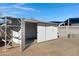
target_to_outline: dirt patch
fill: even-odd
[[[75,55],[73,56],[78,55],[79,55],[79,39],[57,39],[59,40],[54,40],[50,41],[37,44],[33,45],[23,52],[27,54],[25,55],[38,56],[70,56]]]
[[[0,55],[3,56],[18,56],[22,54],[20,51],[20,49],[19,45],[18,45],[14,43],[12,44],[14,45],[9,48],[7,48],[6,52],[5,49],[5,44],[6,43],[2,42],[0,44]]]
[[[15,56],[21,56],[19,55],[26,56],[79,56],[79,39],[55,39],[57,40],[46,41],[48,42],[37,43],[30,46],[23,52],[20,52],[20,48],[19,47],[11,48],[13,49],[8,49],[7,52],[1,52],[1,47],[0,50],[0,55],[8,55],[12,56],[10,55]]]

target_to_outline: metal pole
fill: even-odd
[[[22,29],[23,31],[22,24],[22,18],[21,20],[21,25],[20,29],[21,27],[21,32],[20,37],[21,35],[20,40],[21,40],[20,45],[20,50],[22,53],[22,34],[23,36]]]
[[[20,44],[20,35],[19,36],[20,32],[18,33],[18,45],[20,47],[19,45]],[[21,23],[21,21],[19,21],[19,19],[17,19],[19,21],[18,23]],[[19,26],[19,28],[21,28],[21,26]],[[18,28],[18,27],[15,27]],[[17,26],[17,25],[16,26]]]
[[[64,25],[65,27],[65,23],[64,21]]]
[[[5,16],[5,52],[7,48],[7,36],[6,38],[7,34],[7,30],[6,32],[7,28],[7,20]]]
[[[70,24],[69,23],[70,22],[68,18],[68,30],[67,29],[68,33],[68,38],[70,38],[69,27]]]
[[[69,22],[69,18],[68,21],[68,27],[70,25]]]
[[[46,23],[45,25],[45,41],[46,39]]]

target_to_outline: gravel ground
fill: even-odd
[[[30,46],[26,49],[25,50],[24,52],[20,52],[20,48],[18,47],[14,47],[10,49],[9,48],[6,52],[1,50],[3,50],[3,47],[0,48],[0,55],[5,56],[3,55],[12,56],[22,56],[20,55],[25,56],[79,56],[79,39],[55,39],[57,40],[46,41],[48,42],[37,43]]]

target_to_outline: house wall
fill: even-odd
[[[77,24],[71,24],[71,26],[79,26],[79,23],[75,23]]]
[[[58,33],[59,37],[63,37],[61,38],[66,37],[67,37],[68,32],[66,27],[62,26],[64,27],[58,27]]]
[[[79,27],[78,26],[74,27],[76,26],[68,26],[70,27],[67,26],[63,27],[65,26],[60,26],[58,29],[59,37],[62,38],[68,38],[68,36],[69,34],[71,38],[79,38]]]

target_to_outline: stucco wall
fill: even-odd
[[[59,37],[62,38],[63,37],[68,38],[68,36],[69,34],[71,38],[79,38],[79,27],[77,26],[68,26],[70,27],[64,26],[66,27],[62,26],[58,28]]]
[[[74,23],[76,24],[71,24],[71,26],[79,26],[79,23]]]
[[[48,26],[47,28],[46,26],[46,40],[52,40],[57,38],[57,27],[52,26]]]

